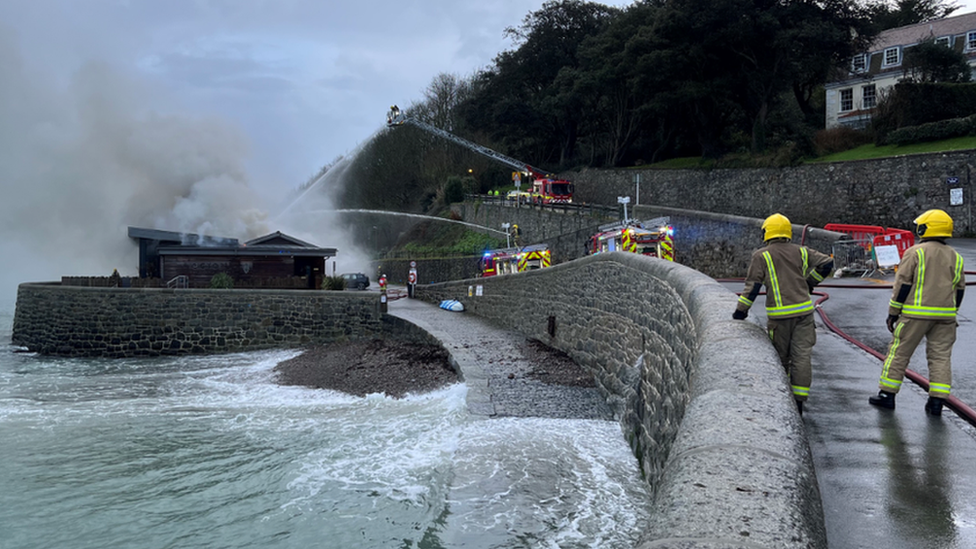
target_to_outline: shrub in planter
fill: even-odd
[[[328,290],[340,291],[345,289],[346,285],[345,279],[341,276],[332,276],[328,277],[323,277],[322,288]]]
[[[210,279],[210,289],[232,289],[234,286],[234,281],[232,277],[226,273],[217,273]]]

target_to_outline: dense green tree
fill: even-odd
[[[971,81],[971,69],[966,55],[953,49],[937,43],[932,37],[906,50],[903,68],[906,80],[918,83],[927,83],[942,82],[959,83]]]
[[[576,0],[549,0],[538,10],[527,15],[519,26],[505,29],[517,48],[498,54],[492,67],[480,73],[475,89],[480,93],[466,107],[467,120],[471,127],[491,128],[493,139],[503,144],[509,154],[535,165],[567,165],[574,157],[581,123],[584,113],[579,95],[575,92],[571,78],[559,78],[561,71],[574,69],[579,66],[578,49],[585,37],[597,34],[617,10],[601,4]]]
[[[950,0],[880,0],[870,5],[871,18],[878,31],[895,28],[947,17],[961,7]]]

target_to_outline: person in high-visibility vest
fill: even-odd
[[[869,404],[888,409],[895,409],[895,395],[899,392],[909,360],[922,339],[926,339],[926,351],[930,380],[925,413],[940,417],[945,399],[949,398],[951,387],[951,351],[956,338],[956,314],[964,296],[965,284],[964,262],[962,256],[945,242],[953,234],[953,220],[944,210],[934,209],[925,212],[914,220],[921,242],[907,249],[902,256],[895,279],[886,324],[893,336],[881,373],[878,395],[869,398]]]
[[[733,319],[744,321],[762,286],[766,287],[767,332],[790,379],[791,388],[799,413],[803,414],[803,403],[808,400],[812,378],[811,354],[816,340],[815,324],[813,318],[814,306],[810,294],[813,288],[833,271],[833,260],[830,256],[809,248],[791,243],[792,225],[788,218],[778,213],[769,216],[762,225],[766,246],[753,252],[744,288],[733,314]]]

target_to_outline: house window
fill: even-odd
[[[852,72],[864,72],[867,66],[866,59],[867,58],[866,54],[860,54],[852,57]]]
[[[868,109],[876,107],[877,101],[876,88],[875,84],[870,84],[862,87],[862,102],[863,108]]]
[[[976,50],[976,31],[971,31],[967,33],[967,37],[966,50]]]
[[[947,36],[945,37],[940,37],[935,40],[936,45],[941,45],[947,47],[951,47],[951,38]]]
[[[853,89],[848,88],[840,90],[840,112],[849,111],[853,110]]]
[[[900,48],[896,47],[884,49],[883,66],[889,66],[898,65],[900,62]]]

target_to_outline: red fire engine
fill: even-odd
[[[520,248],[507,248],[485,252],[481,260],[481,276],[486,277],[502,275],[549,267],[551,263],[551,254],[546,244],[539,244]]]
[[[569,204],[573,202],[574,185],[566,180],[550,179],[546,173],[528,164],[504,155],[486,147],[474,143],[419,120],[409,117],[394,105],[387,116],[387,123],[389,127],[396,127],[405,124],[410,124],[512,167],[523,175],[532,178],[531,201],[536,204]]]
[[[587,249],[589,254],[611,251],[625,251],[674,261],[673,227],[669,223],[669,217],[660,217],[645,223],[633,220],[605,225],[600,227],[598,233],[589,238]]]

